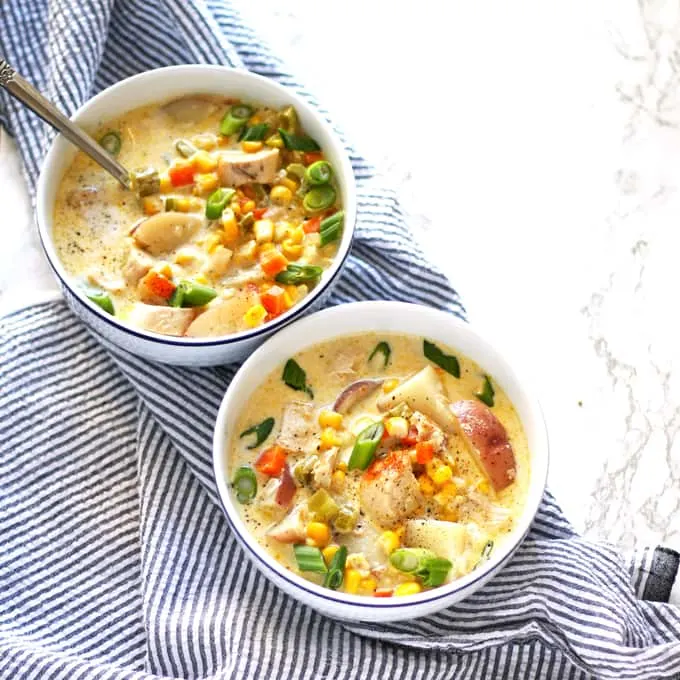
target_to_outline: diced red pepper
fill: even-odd
[[[390,589],[386,588],[378,588],[373,594],[374,597],[380,597],[382,598],[387,597],[391,597],[393,593],[394,592]]]
[[[278,286],[273,286],[260,295],[261,302],[267,311],[273,318],[281,314],[286,310],[285,299],[286,290]]]
[[[302,226],[305,233],[318,233],[320,230],[321,217],[317,216],[305,221]]]
[[[258,220],[262,218],[268,209],[268,208],[264,207],[266,208],[258,208],[254,210],[253,209],[253,214],[254,218]]]
[[[323,153],[319,151],[320,152],[307,152],[303,154],[303,160],[304,164],[308,166],[317,161],[324,159]]]
[[[416,462],[422,465],[426,464],[432,460],[434,455],[434,447],[432,443],[428,441],[416,443]]]
[[[255,462],[255,468],[263,474],[274,477],[280,475],[283,470],[286,463],[286,450],[282,447],[278,445],[274,445],[261,452]]]
[[[181,159],[175,161],[168,171],[169,178],[173,186],[177,187],[192,184],[194,179],[195,169],[192,162],[188,159]]]

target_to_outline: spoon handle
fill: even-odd
[[[72,143],[88,155],[126,188],[130,189],[130,173],[108,153],[89,135],[77,125],[70,120],[23,78],[4,60],[0,58],[0,85],[46,122],[62,134]]]

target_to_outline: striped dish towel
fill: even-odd
[[[210,461],[212,427],[221,398],[236,366],[200,370],[151,365],[94,339],[60,301],[51,300],[18,311],[0,321],[0,680],[215,678],[310,678],[613,678],[670,678],[680,674],[680,609],[667,603],[678,568],[678,553],[657,547],[627,560],[611,546],[586,541],[573,531],[552,498],[547,494],[527,540],[503,572],[470,599],[433,617],[391,625],[340,624],[296,603],[268,583],[248,564],[217,506]],[[71,112],[96,91],[136,72],[173,63],[218,63],[247,68],[300,89],[226,1],[170,0],[154,4],[139,0],[7,0],[0,7],[0,48],[7,60],[64,110]],[[464,312],[455,292],[415,249],[393,194],[379,186],[366,162],[350,150],[360,192],[358,231],[352,257],[330,303],[387,297],[434,305],[462,317]],[[2,98],[2,113],[22,152],[29,185],[33,187],[52,132],[13,101]]]

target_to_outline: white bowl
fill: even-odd
[[[56,137],[45,159],[38,183],[36,205],[36,214],[40,237],[48,260],[61,284],[66,300],[76,314],[93,330],[126,350],[152,360],[181,365],[214,365],[242,359],[267,337],[311,309],[318,308],[338,277],[348,255],[355,226],[356,210],[356,195],[353,171],[343,145],[322,117],[307,103],[292,91],[270,80],[246,71],[212,65],[182,65],[148,71],[119,82],[89,100],[74,114],[73,120],[88,130],[93,131],[104,123],[138,107],[168,101],[183,95],[204,93],[237,97],[278,108],[287,105],[295,106],[302,125],[308,134],[318,141],[335,170],[341,193],[345,215],[343,236],[333,263],[324,273],[321,280],[303,301],[273,321],[255,329],[215,338],[181,338],[166,336],[127,326],[105,312],[85,297],[77,288],[56,254],[52,238],[52,223],[56,193],[62,177],[75,156],[76,149],[60,135]]]
[[[219,495],[229,523],[248,556],[261,572],[289,595],[327,615],[340,619],[385,622],[421,617],[453,605],[482,587],[509,560],[527,533],[541,501],[545,487],[548,467],[548,441],[541,409],[513,368],[490,343],[467,324],[446,313],[427,307],[396,302],[362,302],[342,305],[314,314],[288,327],[271,338],[246,361],[234,377],[221,404],[215,428],[213,446],[213,463]],[[240,516],[230,492],[231,471],[228,460],[228,445],[243,405],[266,377],[289,358],[307,347],[329,339],[364,332],[390,332],[419,335],[447,345],[465,354],[486,370],[503,389],[513,403],[523,424],[528,441],[531,460],[530,482],[525,505],[514,529],[493,552],[490,560],[469,574],[447,585],[412,596],[400,598],[372,598],[335,592],[316,585],[282,567],[251,535]]]

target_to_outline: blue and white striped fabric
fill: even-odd
[[[680,609],[666,603],[678,569],[678,553],[655,548],[628,562],[611,546],[589,542],[575,534],[550,496],[546,497],[527,540],[503,573],[466,602],[429,618],[393,625],[342,625],[303,607],[268,584],[247,562],[216,505],[209,457],[212,427],[218,404],[236,367],[198,370],[153,366],[94,340],[62,302],[51,300],[17,312],[0,321],[0,680],[37,679],[286,678],[414,678],[668,678],[680,675]],[[263,47],[226,1],[172,0],[152,4],[141,0],[7,0],[0,7],[0,49],[9,62],[63,109],[70,112],[98,90],[139,71],[173,63],[208,62],[243,66],[297,88],[295,81]],[[370,166],[352,152],[360,192],[359,225],[353,256],[331,302],[389,297],[431,304],[463,317],[463,307],[445,279],[416,252],[394,196],[373,182]],[[3,97],[3,117],[20,146],[29,182],[33,187],[52,132],[14,102]]]

